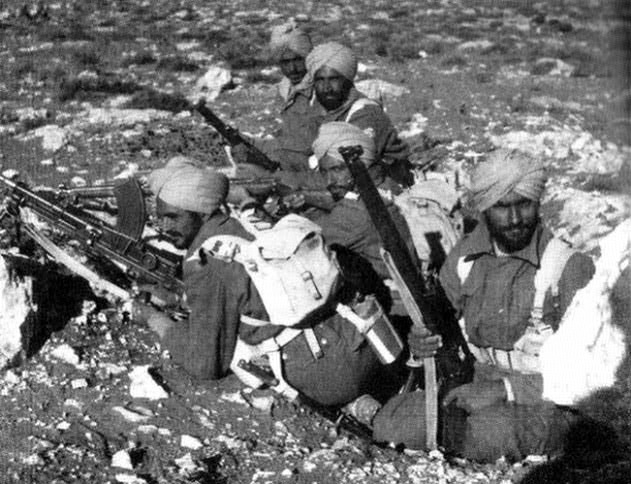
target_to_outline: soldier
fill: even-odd
[[[440,280],[448,297],[461,319],[461,325],[469,347],[476,359],[474,380],[449,391],[442,401],[446,424],[442,443],[448,450],[476,460],[493,461],[503,455],[518,460],[530,454],[553,454],[561,450],[563,437],[573,418],[572,411],[542,399],[542,377],[539,369],[538,352],[547,335],[556,330],[562,316],[577,290],[586,285],[595,269],[590,258],[571,249],[568,244],[554,237],[540,220],[539,205],[545,181],[545,171],[540,162],[518,151],[501,149],[492,153],[488,161],[477,166],[472,178],[471,201],[482,216],[475,230],[458,243],[448,256],[440,274]],[[422,391],[394,397],[374,418],[375,439],[391,441],[421,448],[425,438]],[[417,336],[410,339],[411,352],[419,357],[432,356],[441,343]],[[458,426],[458,410],[467,414],[464,425]]]
[[[156,197],[157,213],[162,228],[177,248],[186,250],[183,273],[186,301],[190,313],[187,319],[175,323],[164,314],[147,307],[139,313],[159,336],[175,361],[197,379],[216,379],[225,376],[233,366],[236,347],[262,347],[272,352],[282,369],[277,376],[287,385],[323,405],[342,405],[371,390],[381,366],[377,355],[354,324],[336,310],[339,302],[354,311],[358,306],[364,308],[367,300],[353,285],[354,278],[344,279],[333,285],[330,296],[318,293],[325,306],[303,326],[296,330],[279,324],[272,324],[268,311],[284,295],[277,291],[266,301],[243,264],[235,260],[228,260],[205,252],[205,242],[212,237],[227,236],[237,237],[246,243],[254,237],[223,210],[228,190],[228,179],[217,171],[198,167],[190,161],[180,157],[170,161],[164,168],[156,170],[149,176],[149,184]],[[292,244],[305,234],[319,234],[319,227],[306,219],[292,215],[294,219],[278,222],[282,225],[282,236],[272,241],[276,250],[281,250],[284,243]]]

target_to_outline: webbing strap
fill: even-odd
[[[357,315],[349,306],[341,304],[336,305],[336,312],[341,316],[353,324],[357,330],[360,334],[365,335],[372,328],[375,323],[382,315],[380,312],[377,312],[369,317],[370,318],[365,319]]]

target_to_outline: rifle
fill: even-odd
[[[412,258],[377,189],[360,157],[363,152],[362,146],[351,146],[338,148],[355,182],[357,189],[381,240],[382,246],[382,257],[399,292],[405,307],[417,331],[422,335],[429,335],[437,332],[446,313],[444,308],[439,307],[439,300],[432,296],[420,270],[416,268]],[[436,359],[426,357],[422,362],[424,373],[426,404],[426,444],[429,449],[435,449],[437,445],[438,423],[438,386],[436,376]],[[419,362],[411,361],[408,366],[419,367]],[[410,376],[414,375],[413,369]]]
[[[112,262],[117,263],[124,267],[122,274],[123,284],[131,286],[132,281],[157,285],[178,295],[183,293],[184,288],[180,275],[181,260],[179,256],[148,244],[142,237],[146,219],[145,201],[141,187],[136,179],[130,178],[124,182],[111,188],[111,193],[117,202],[117,215],[116,225],[112,226],[74,204],[73,199],[61,190],[39,194],[27,188],[22,184],[0,175],[0,182],[10,189],[8,207],[0,218],[10,216],[20,222],[21,208],[29,209],[52,227],[72,239],[78,241],[83,251],[92,260],[112,266]],[[91,270],[71,258],[51,241],[28,223],[18,224],[18,229],[22,228],[28,237],[33,240],[52,256],[70,269],[91,280],[96,276]],[[120,296],[127,292],[113,284],[105,282],[106,289]]]
[[[257,165],[271,172],[275,171],[280,167],[279,163],[272,160],[245,138],[234,128],[225,124],[211,109],[207,107],[203,98],[192,108],[202,115],[207,123],[213,127],[228,143],[232,147],[241,144],[245,145],[248,150],[248,163]]]

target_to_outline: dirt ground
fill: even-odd
[[[197,80],[212,66],[224,66],[233,77],[210,105],[229,122],[251,136],[272,136],[278,126],[276,88],[281,72],[268,62],[265,50],[270,27],[292,16],[307,27],[315,43],[327,40],[345,41],[356,50],[361,62],[358,80],[380,79],[403,89],[385,88],[382,94],[388,114],[411,146],[416,164],[429,163],[465,188],[470,167],[493,145],[518,145],[548,160],[553,182],[544,203],[544,213],[556,231],[595,256],[597,240],[628,215],[628,172],[631,98],[623,76],[630,69],[622,54],[630,45],[616,3],[593,0],[555,0],[546,2],[481,0],[380,1],[237,0],[230,2],[192,0],[0,1],[0,163],[2,170],[17,169],[36,184],[99,184],[127,170],[149,170],[181,152],[223,167],[228,163],[217,134],[194,115],[166,111],[169,101],[151,94],[154,90],[195,96]],[[52,281],[49,299],[63,299],[70,312],[48,322],[53,333],[40,350],[0,376],[0,482],[57,483],[333,483],[484,483],[517,482],[540,458],[514,463],[479,464],[432,454],[380,448],[338,432],[332,424],[265,391],[248,391],[233,376],[219,382],[195,382],[168,360],[154,335],[100,298],[79,292],[80,281]],[[170,395],[158,401],[131,397],[129,371],[146,364]]]

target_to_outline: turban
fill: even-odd
[[[375,161],[375,144],[373,138],[358,127],[349,123],[336,121],[323,124],[320,128],[318,136],[312,146],[316,158],[319,162],[326,154],[343,162],[343,158],[337,149],[341,147],[360,145],[363,149],[363,153],[361,159],[367,167],[371,166]]]
[[[312,44],[309,35],[296,25],[295,20],[275,27],[271,31],[270,48],[271,54],[274,59],[279,59],[286,50],[291,51],[305,58],[312,49]]]
[[[179,156],[171,159],[163,168],[155,170],[148,177],[149,186],[156,197],[173,206],[188,211],[207,214],[213,214],[225,201],[229,188],[229,182],[226,176],[214,170],[202,167],[199,163],[185,157]]]
[[[533,201],[539,201],[543,191],[546,179],[544,165],[527,154],[516,150],[498,149],[490,154],[488,160],[479,164],[475,169],[471,177],[470,199],[475,209],[481,212],[487,210],[502,198],[512,192],[516,193]]]
[[[350,81],[353,81],[357,72],[358,64],[357,58],[350,48],[335,42],[328,42],[330,43],[321,44],[313,48],[306,59],[306,64],[309,74],[313,77],[319,69],[326,66],[335,70]]]

